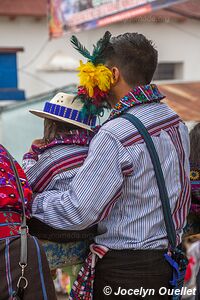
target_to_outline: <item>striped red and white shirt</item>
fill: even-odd
[[[89,144],[94,134],[93,132],[83,129],[77,130],[71,130],[66,134],[54,140],[50,144],[40,146],[32,145],[32,151],[25,154],[23,158],[23,169],[25,170],[29,183],[31,186],[34,193],[35,194],[47,191],[55,190],[60,191],[64,191],[69,188],[70,183],[87,156]]]
[[[83,165],[78,171],[66,190],[61,192],[56,189],[38,193],[33,202],[33,215],[49,225],[58,228],[72,230],[83,229],[97,223],[99,235],[95,238],[96,243],[112,249],[162,249],[168,247],[167,236],[159,193],[152,163],[145,143],[135,127],[128,121],[124,119],[119,115],[102,126],[90,143],[88,155]],[[127,111],[140,119],[144,124],[151,135],[160,159],[169,197],[172,214],[177,234],[177,243],[181,242],[181,237],[190,205],[189,155],[189,140],[187,128],[178,115],[165,104],[158,102],[127,107]],[[54,164],[54,154],[48,158]],[[63,183],[67,186],[65,177]],[[85,155],[80,151],[78,155]]]

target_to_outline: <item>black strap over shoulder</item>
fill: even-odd
[[[169,199],[168,194],[165,183],[163,172],[161,166],[160,160],[158,155],[151,137],[149,133],[143,123],[135,116],[129,113],[125,113],[127,114],[122,115],[123,118],[131,122],[137,129],[141,135],[143,137],[150,155],[152,163],[153,164],[157,182],[161,201],[163,210],[164,217],[167,233],[168,238],[170,246],[174,249],[176,248],[176,233],[174,223],[173,221],[171,212]]]

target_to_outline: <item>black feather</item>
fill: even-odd
[[[100,63],[101,57],[102,59],[102,54],[105,49],[108,45],[110,41],[111,35],[112,34],[108,31],[106,31],[103,37],[104,38],[102,38],[98,41],[96,45],[93,46],[94,48],[92,55],[92,61],[95,65],[96,64]]]
[[[92,56],[91,56],[89,51],[79,42],[76,36],[72,35],[71,39],[70,40],[73,45],[74,48],[81,54],[89,60],[92,60]]]

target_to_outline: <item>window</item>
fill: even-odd
[[[183,73],[183,63],[179,62],[177,63],[159,63],[155,72],[153,79],[156,80],[167,80],[178,79],[182,79]]]
[[[18,89],[18,85],[17,66],[17,52],[19,51],[23,51],[23,48],[0,48],[0,100],[24,100],[25,98],[24,91]]]

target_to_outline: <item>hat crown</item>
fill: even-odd
[[[82,112],[83,104],[80,99],[75,99],[76,96],[73,94],[68,94],[61,92],[59,92],[50,100],[46,102],[42,111],[40,110],[30,110],[30,112],[40,117],[54,120],[64,122],[70,123],[77,126],[88,130],[92,130],[91,128],[96,126],[96,116],[90,117],[89,115],[85,117],[83,117]]]
[[[81,111],[80,110],[82,109],[83,105],[77,98],[75,102],[74,99],[75,95],[73,94],[67,94],[62,92],[58,92],[51,100],[50,103],[62,106],[73,109]]]

